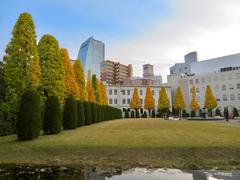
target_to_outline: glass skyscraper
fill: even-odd
[[[100,41],[96,40],[92,37],[91,37],[83,43],[80,48],[78,56],[79,57],[77,58],[81,60],[85,73],[86,78],[87,76],[88,70],[90,70],[92,74],[96,74],[97,77],[100,78],[100,72],[101,62],[103,62],[105,58],[105,44]]]

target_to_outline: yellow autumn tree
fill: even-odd
[[[99,102],[97,103],[101,104],[102,102],[102,97],[100,91],[101,91],[100,88],[100,82],[101,82],[97,77],[97,90],[99,94]]]
[[[139,99],[138,89],[136,86],[134,89],[133,95],[130,102],[130,108],[132,109],[136,109],[136,110],[141,108],[142,107],[140,97]]]
[[[148,110],[149,111],[149,115],[150,115],[150,111],[155,109],[155,100],[152,94],[151,88],[149,87],[147,87],[146,92],[145,98],[144,101],[144,108]]]
[[[215,97],[212,92],[210,85],[207,85],[205,95],[205,101],[204,106],[210,113],[211,116],[212,114],[212,109],[216,108],[217,106],[217,102]]]
[[[94,92],[92,85],[92,77],[90,69],[88,72],[87,85],[86,86],[87,98],[88,102],[92,102],[95,103],[96,101],[95,95]]]
[[[192,116],[195,116],[195,111],[201,108],[200,107],[200,106],[197,100],[196,95],[196,88],[194,84],[191,90],[192,94],[191,98],[190,107],[190,108],[192,112],[192,114],[191,112]]]
[[[79,92],[78,87],[76,81],[75,75],[73,69],[72,64],[71,64],[67,49],[63,48],[61,50],[62,59],[63,57],[64,67],[65,75],[64,79],[65,85],[65,90],[64,95],[65,93],[65,98],[70,97],[68,96],[73,95],[77,100],[79,96]]]
[[[159,92],[158,107],[159,110],[162,111],[164,118],[166,115],[166,114],[170,107],[170,102],[167,94],[166,89],[165,87],[162,87]]]
[[[181,116],[181,112],[184,108],[185,110],[185,103],[181,88],[179,87],[178,87],[175,98],[174,104],[174,108],[179,111],[179,116]]]
[[[101,80],[99,80],[99,87],[100,97],[100,101],[101,105],[108,105],[108,98],[107,97],[106,90],[105,86]]]
[[[76,81],[79,91],[79,100],[82,102],[86,101],[86,83],[84,71],[81,63],[79,59],[78,59],[74,62],[73,67],[74,72],[76,80]]]

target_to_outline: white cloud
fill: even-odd
[[[201,60],[214,57],[240,52],[240,0],[169,0],[172,7],[173,13],[163,21],[157,22],[154,29],[149,29],[143,25],[143,30],[133,39],[129,39],[119,42],[116,40],[110,41],[109,46],[107,49],[107,57],[111,59],[115,59],[125,63],[132,63],[135,69],[134,71],[135,75],[141,75],[142,71],[141,67],[143,63],[151,63],[156,65],[155,69],[157,73],[166,76],[169,71],[169,67],[176,62],[180,62],[183,60],[183,56],[189,51],[198,51]]]

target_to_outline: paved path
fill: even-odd
[[[220,121],[216,121],[218,122],[230,124],[233,124],[240,125],[240,120],[234,120],[232,119],[227,122],[226,120],[222,121],[223,120]]]

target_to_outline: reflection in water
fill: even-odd
[[[49,171],[31,171],[28,169],[19,171],[19,170],[14,169],[8,172],[0,171],[0,180],[4,179],[5,180],[35,180],[39,179],[44,180],[59,180],[57,179],[64,180],[240,180],[240,171],[227,172],[211,171],[187,171],[189,170],[184,171],[175,169],[166,169],[168,170],[163,169],[149,170],[142,168],[136,168],[124,172],[120,175],[115,175],[111,177],[106,177],[97,173],[92,171],[88,172],[82,171],[76,173],[75,171],[55,171],[57,170]]]

